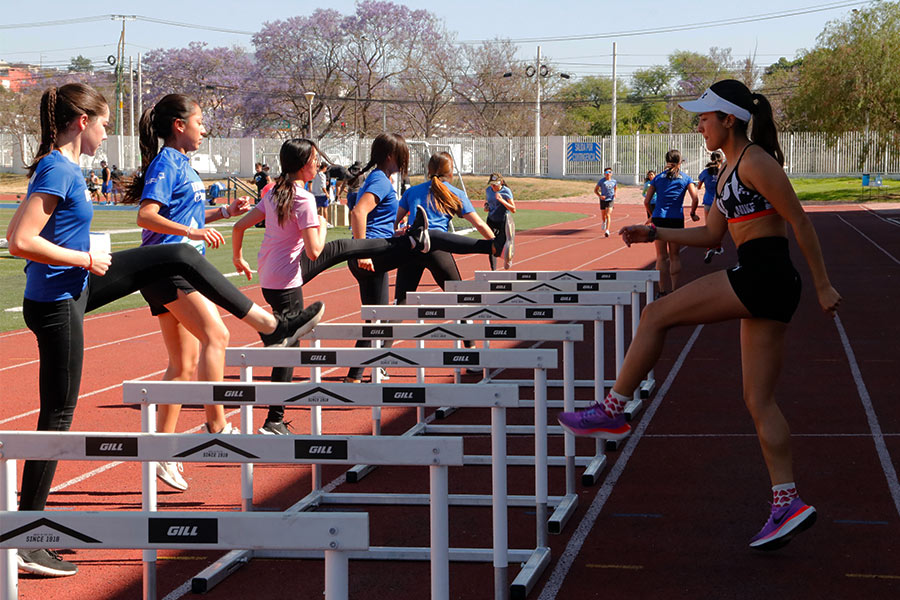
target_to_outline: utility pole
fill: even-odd
[[[612,160],[611,167],[615,174],[617,163],[617,47],[616,42],[613,42],[612,65],[612,95],[611,118],[611,154]]]
[[[116,118],[115,135],[121,135],[123,129],[121,124],[123,117],[123,91],[122,72],[124,60],[125,44],[125,22],[129,20],[133,21],[136,20],[136,16],[116,15],[110,15],[111,20],[122,20],[122,28],[117,48],[116,71]]]
[[[541,79],[541,46],[537,46],[537,51],[535,67],[536,93],[535,122],[535,166],[534,170],[537,175],[541,174]]]
[[[143,113],[142,100],[142,94],[143,90],[142,81],[142,55],[143,54],[139,53],[137,63],[137,99],[138,107],[137,112],[138,118],[139,120]]]
[[[134,138],[134,134],[135,116],[134,117],[135,105],[134,72],[133,65],[133,57],[129,56],[129,78],[130,100],[129,131],[129,135],[131,138],[131,149],[129,153],[129,168],[133,170],[135,167],[135,152],[137,145]]]

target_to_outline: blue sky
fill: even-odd
[[[745,2],[630,0],[623,2],[572,0],[560,2],[536,1],[456,0],[449,2],[402,0],[410,8],[424,8],[438,15],[461,40],[479,40],[500,36],[514,39],[612,33],[718,21],[835,4],[810,0],[761,0]],[[543,54],[560,63],[560,68],[576,75],[610,75],[612,42],[617,41],[619,74],[624,80],[632,70],[663,63],[667,55],[674,50],[689,50],[705,53],[713,46],[732,49],[736,59],[756,53],[758,65],[768,65],[782,56],[793,58],[801,49],[814,47],[817,37],[828,21],[846,17],[854,6],[844,6],[835,9],[784,18],[677,32],[584,41],[541,42]],[[3,12],[3,24],[18,24],[110,14],[134,14],[173,21],[257,32],[263,22],[309,13],[321,4],[306,1],[270,0],[263,2],[156,0],[152,2],[112,2],[44,0],[38,5],[22,2],[8,3]],[[71,57],[80,54],[98,61],[115,52],[121,25],[118,21],[98,21],[86,23],[0,30],[0,60],[66,65]],[[203,41],[213,46],[241,45],[250,48],[250,36],[191,29],[138,21],[126,23],[127,54],[135,54],[159,47],[181,47],[192,41]],[[353,0],[330,0],[326,5],[345,14],[354,12]],[[521,42],[520,55],[524,61],[534,56],[538,42]]]

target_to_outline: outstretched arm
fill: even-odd
[[[654,237],[652,231],[654,227],[646,225],[633,225],[622,228],[619,232],[628,247],[633,243],[639,243],[657,240],[677,243],[684,245],[710,248],[718,246],[727,230],[727,222],[723,214],[717,210],[711,210],[705,226],[680,229],[658,228]]]

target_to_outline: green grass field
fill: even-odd
[[[21,310],[16,310],[22,303],[25,280],[24,269],[25,261],[10,255],[8,250],[2,249],[0,253],[0,332],[24,328],[25,324]],[[137,210],[95,211],[91,231],[111,232],[113,251],[134,247],[140,244],[140,234],[135,222]],[[527,209],[516,211],[516,226],[519,231],[580,218],[580,214]],[[214,250],[208,248],[207,257],[223,274],[234,273],[231,257],[231,222],[215,223],[221,226],[220,230],[226,238],[226,245]],[[262,238],[263,229],[251,228],[246,234],[244,240],[244,256],[255,269],[256,257]],[[97,311],[104,312],[147,306],[140,294],[133,294]],[[10,208],[0,208],[0,231],[3,236],[14,211]],[[328,239],[350,238],[349,228],[337,227],[329,230]],[[457,229],[468,227],[468,223],[461,220],[454,220]],[[247,284],[246,279],[235,277],[232,281],[239,286]]]
[[[900,201],[900,181],[884,179],[882,188],[871,188],[866,190],[862,187],[860,178],[831,178],[827,179],[790,179],[801,202],[830,202],[834,201],[847,202],[860,201],[873,202]]]

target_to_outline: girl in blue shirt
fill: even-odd
[[[453,157],[445,151],[431,155],[429,161],[426,181],[407,189],[401,198],[395,220],[396,227],[409,215],[414,219],[418,211],[426,212],[429,230],[447,231],[453,215],[465,218],[485,238],[482,243],[486,251],[491,248],[495,235],[477,213],[465,192],[446,182],[453,177]],[[425,269],[429,270],[437,284],[444,290],[444,282],[462,280],[452,253],[436,250],[426,254],[422,254],[400,267],[397,271],[395,297],[398,304],[405,303],[407,293],[416,290]]]
[[[133,249],[112,253],[90,248],[89,230],[93,209],[78,163],[81,153],[92,157],[104,139],[109,118],[109,105],[101,94],[86,84],[76,83],[46,89],[40,103],[41,145],[29,171],[31,178],[27,194],[10,221],[7,232],[10,254],[27,259],[23,315],[27,326],[36,335],[39,353],[40,407],[37,429],[41,431],[67,431],[71,425],[80,387],[84,349],[83,314],[125,296],[158,279],[180,275],[217,304],[267,336],[270,345],[297,327],[286,319],[279,320],[244,296],[195,251],[182,244]],[[19,510],[40,511],[45,508],[57,461],[26,461],[23,468]],[[65,576],[76,574],[78,568],[50,550],[19,550],[18,556],[19,569],[44,576]]]
[[[617,181],[612,178],[612,170],[609,166],[604,169],[604,177],[597,182],[593,193],[598,196],[600,202],[601,214],[601,223],[604,233],[604,237],[609,237],[609,229],[611,221],[611,217],[617,186]]]
[[[642,195],[646,195],[647,191],[651,185],[653,180],[656,175],[655,171],[649,170],[646,174],[642,189]],[[655,210],[656,200],[655,191],[650,200],[649,204],[649,208],[647,208],[647,218],[651,220],[653,210]]]
[[[682,161],[680,151],[672,149],[666,153],[666,170],[655,177],[645,192],[644,208],[650,213],[650,199],[656,196],[656,206],[652,212],[651,222],[659,228],[684,228],[683,202],[686,193],[691,193],[692,205],[690,214],[692,221],[699,221],[696,211],[698,204],[698,194],[691,178],[679,170]],[[680,245],[676,243],[657,240],[655,246],[657,256],[656,267],[660,274],[660,297],[674,290],[681,270]]]
[[[140,138],[143,176],[136,178],[127,195],[126,202],[141,202],[136,224],[144,228],[141,241],[144,246],[187,242],[204,255],[206,244],[216,249],[226,241],[216,229],[206,227],[207,222],[231,217],[249,211],[249,199],[238,199],[226,207],[206,207],[203,182],[191,166],[187,153],[198,150],[205,134],[200,106],[186,95],[168,94],[145,112],[140,121]],[[181,277],[159,281],[143,289],[142,294],[150,306],[151,314],[157,316],[168,355],[168,366],[162,380],[192,380],[195,372],[200,381],[222,381],[224,377],[225,353],[229,339],[229,331],[213,304]],[[223,405],[206,405],[206,432],[213,433],[240,433],[226,419]],[[189,487],[183,476],[181,463],[160,461],[157,465],[157,476],[172,488],[182,491]],[[160,405],[157,429],[163,433],[175,433],[181,405]],[[317,303],[301,313],[306,317],[306,329],[312,329],[324,312],[324,305]],[[160,138],[165,142],[163,148],[157,152]]]
[[[704,189],[703,206],[707,220],[708,218],[710,209],[715,198],[718,176],[724,158],[721,152],[717,150],[711,153],[710,160],[698,177],[697,190]],[[714,255],[723,254],[723,247],[719,246],[715,248],[708,248],[705,255],[704,260],[706,264],[710,263]]]

